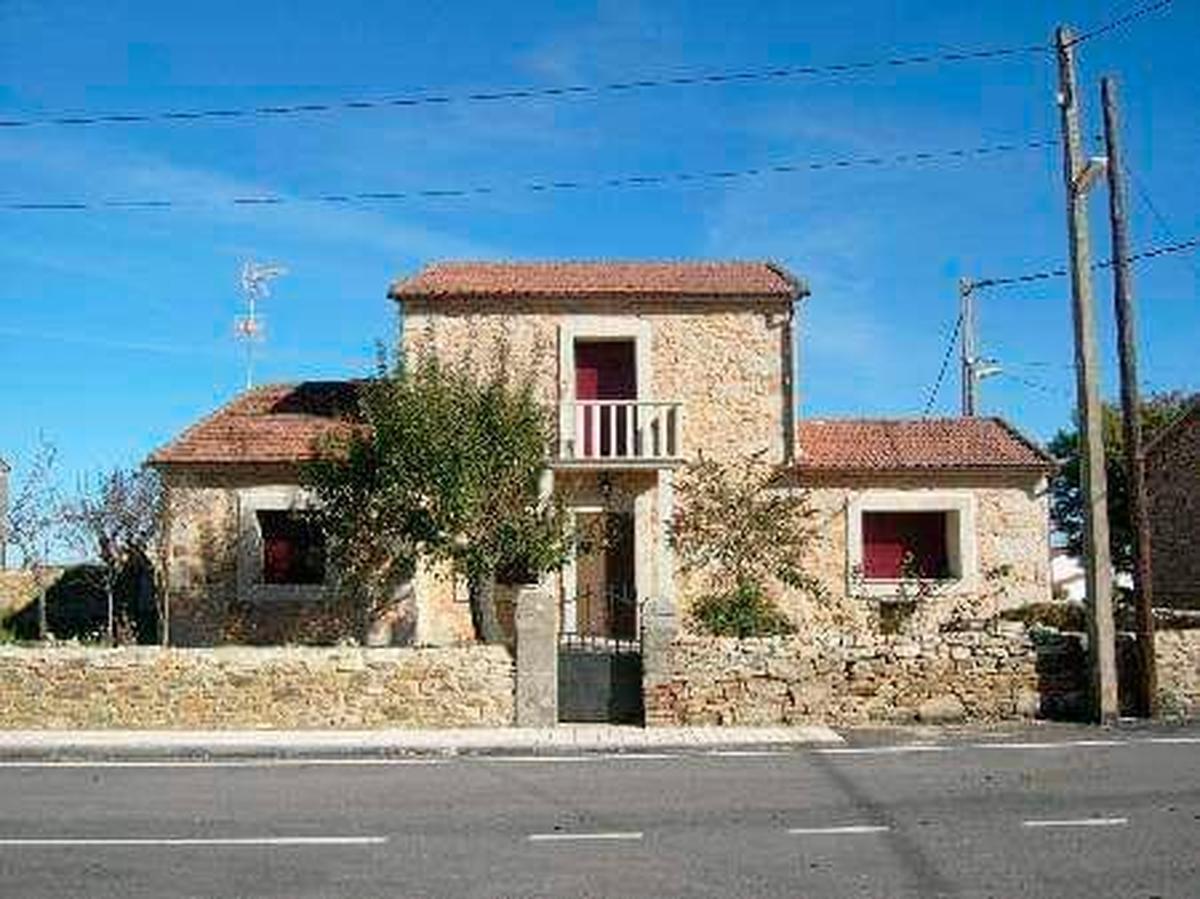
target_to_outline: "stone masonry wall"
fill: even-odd
[[[1022,718],[1080,719],[1088,711],[1088,669],[1083,635],[1026,629],[1016,623],[986,632],[947,633],[913,638],[904,636],[747,639],[686,637],[661,645],[648,644],[644,655],[646,720],[649,725],[855,724],[882,723],[982,721]],[[1160,710],[1164,716],[1200,718],[1200,629],[1156,633]],[[1123,710],[1131,703],[1135,658],[1131,635],[1120,635],[1118,650]]]
[[[1048,633],[1035,640],[1016,628],[994,633],[955,633],[921,638],[895,637],[768,638],[740,640],[730,638],[684,637],[664,646],[648,647],[644,661],[646,718],[651,725],[742,725],[822,723],[834,725],[972,720],[981,721],[1066,713],[1081,708],[1085,698],[1081,647],[1077,638]]]
[[[1165,714],[1176,714],[1191,718],[1200,718],[1200,629],[1170,631],[1160,630],[1155,635],[1158,686],[1161,712]]]
[[[560,402],[559,331],[568,322],[595,317],[649,324],[651,384],[638,386],[643,398],[683,402],[683,448],[690,457],[700,449],[713,458],[741,457],[766,449],[769,461],[782,462],[784,434],[784,335],[787,306],[786,302],[722,301],[664,302],[653,299],[603,300],[453,299],[434,304],[409,300],[404,305],[404,347],[409,355],[431,349],[442,360],[472,359],[482,367],[487,365],[500,341],[508,345],[511,367],[534,372],[539,396],[549,404]]]
[[[0,647],[0,721],[7,728],[167,728],[194,729],[245,728],[342,728],[508,726],[514,721],[514,676],[511,655],[499,645],[428,649],[290,649],[238,648],[167,650],[146,647],[110,649],[63,647],[35,648]]]
[[[1200,406],[1160,441],[1152,445],[1147,455],[1147,489],[1150,508],[1152,573],[1155,604],[1183,608],[1200,608],[1200,552],[1196,549],[1200,538]]]

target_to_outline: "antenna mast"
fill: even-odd
[[[258,302],[269,295],[268,283],[272,279],[287,273],[287,269],[279,264],[248,261],[243,265],[240,277],[240,284],[246,304],[246,315],[235,318],[235,336],[246,345],[246,389],[253,388],[253,381],[255,354],[255,345],[265,340],[265,325],[258,313]]]

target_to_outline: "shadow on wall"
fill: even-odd
[[[1077,722],[1090,720],[1090,678],[1085,635],[1081,633],[1044,631],[1034,631],[1031,635],[1036,647],[1038,688],[1041,697],[1039,715],[1048,720]],[[1118,633],[1116,639],[1119,715],[1131,716],[1136,714],[1136,690],[1140,677],[1140,662],[1136,636],[1130,633]]]
[[[58,640],[100,641],[105,639],[107,628],[107,602],[101,568],[91,565],[77,565],[66,569],[46,592],[46,615],[48,631]],[[114,613],[118,643],[154,644],[158,642],[158,618],[155,604],[152,572],[147,564],[139,562],[129,565],[117,580],[114,596]],[[3,622],[18,640],[38,640],[38,605],[36,598]]]

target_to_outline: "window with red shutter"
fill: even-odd
[[[873,511],[862,514],[863,558],[863,573],[866,579],[898,579],[909,577],[944,579],[950,577],[947,538],[948,513],[940,511],[900,512]]]
[[[257,515],[262,541],[262,583],[313,585],[325,583],[326,563],[325,537],[323,531],[310,515],[292,510],[259,510]]]

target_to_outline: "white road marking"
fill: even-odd
[[[531,842],[546,842],[597,841],[637,841],[643,839],[643,831],[635,832],[606,832],[584,833],[548,833],[530,834],[527,839]]]
[[[829,755],[886,755],[897,754],[949,752],[959,747],[939,744],[903,744],[892,746],[857,747],[846,747],[824,748],[813,750],[816,754]]]
[[[1129,741],[1117,739],[1081,739],[1068,741],[1050,742],[1014,742],[1010,743],[1000,742],[985,742],[968,744],[968,748],[979,749],[1009,749],[1032,750],[1081,748],[1100,748],[1121,747],[1129,745]]]
[[[735,750],[731,749],[723,750],[718,749],[705,752],[704,755],[712,757],[735,758],[751,758],[781,756],[793,755],[793,752],[786,750]]]
[[[1182,736],[1178,737],[1158,737],[1146,738],[1143,742],[1155,744],[1174,745],[1189,745],[1200,744],[1200,736],[1195,737]]]
[[[790,828],[787,832],[792,835],[843,835],[870,834],[886,832],[890,830],[889,825],[846,825],[842,826],[797,828]]]
[[[316,846],[354,846],[387,844],[387,836],[310,836],[306,837],[187,838],[0,838],[0,847],[171,847]]]
[[[1128,824],[1128,819],[1124,817],[1067,819],[1051,820],[1026,820],[1022,822],[1022,826],[1029,828],[1087,827],[1103,827],[1122,826]]]
[[[592,761],[611,761],[674,760],[686,757],[685,754],[675,753],[611,752],[553,756],[489,755],[477,757],[482,760],[509,763],[578,763]]]
[[[0,761],[0,768],[130,768],[135,769],[246,768],[297,767],[317,766],[338,767],[377,767],[445,764],[450,760],[442,758],[282,758],[278,759],[179,760],[34,760],[24,761],[12,760]]]

